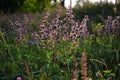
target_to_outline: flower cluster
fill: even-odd
[[[83,39],[87,37],[88,35],[89,37],[89,33],[87,27],[87,22],[89,19],[87,15],[85,16],[81,22],[80,21],[76,21],[75,22],[73,13],[72,8],[66,9],[61,8],[54,11],[55,15],[51,15],[47,12],[43,18],[43,19],[40,24],[38,30],[39,28],[38,32],[34,31],[32,34],[32,40],[29,40],[28,43],[33,43],[33,44],[37,42],[44,42],[48,41],[49,42],[53,41],[53,40],[58,42],[60,41],[64,41],[68,40],[70,41],[77,40],[79,38]],[[29,25],[26,23],[31,22],[26,17],[25,15],[24,18],[25,20],[22,22],[17,21],[14,23],[17,27],[17,42],[19,45],[21,41],[25,39],[25,35],[26,31],[29,32],[31,31],[27,30],[30,28],[25,28]],[[50,18],[53,17],[55,18]],[[30,24],[32,23],[28,23]],[[64,13],[65,12],[67,13]]]
[[[45,40],[48,36],[48,28],[46,27],[48,22],[47,23],[48,16],[49,18],[49,13],[46,13],[46,15],[43,20],[41,24],[40,25],[39,35],[41,40]]]
[[[105,20],[105,27],[104,25],[100,25],[97,29],[97,32],[101,35],[110,35],[108,34],[120,35],[120,23],[119,19],[120,21],[120,16],[116,16],[114,20],[112,17],[113,16],[108,16],[108,18],[109,19]]]
[[[39,36],[37,32],[33,32],[32,35],[33,39],[33,42],[39,42]]]
[[[25,26],[24,22],[18,23],[20,22],[16,21],[15,24],[18,28],[17,31],[17,39],[16,40],[18,44],[19,45],[21,41],[25,39]]]
[[[71,28],[71,31],[70,36],[72,39],[73,40],[77,39],[78,38],[84,38],[88,36],[89,36],[89,31],[88,33],[87,25],[86,25],[88,20],[89,20],[87,15],[86,15],[81,23],[79,22],[75,22],[74,26]]]
[[[119,31],[120,29],[119,17],[120,18],[119,16],[114,17],[116,18],[114,19],[112,19],[112,16],[108,16],[108,20],[106,20],[105,25],[105,30],[106,34],[113,34]]]
[[[61,16],[61,11],[62,11],[61,9],[56,12],[57,16],[56,14],[56,17],[51,20],[51,22],[48,21],[48,16],[49,18],[48,12],[46,15],[43,20],[43,21],[40,25],[39,36],[40,34],[40,39],[43,40],[52,40],[50,39],[54,40],[53,39],[58,41],[63,40],[76,40],[78,38],[84,38],[88,36],[89,34],[87,27],[87,22],[89,19],[87,15],[85,16],[82,22],[78,21],[74,21],[74,17],[72,9],[70,9],[72,8],[68,9],[66,14],[64,18]]]

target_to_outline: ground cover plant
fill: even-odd
[[[74,17],[74,13],[71,8],[67,9],[62,9],[64,8],[59,7],[51,13],[48,12],[44,14],[38,14],[34,15],[30,14],[24,14],[22,15],[16,14],[8,16],[6,15],[4,16],[0,15],[1,16],[0,23],[0,80],[16,80],[18,77],[18,80],[31,80],[118,80],[120,79],[119,74],[120,76],[120,54],[119,56],[120,50],[120,21],[119,16],[114,17],[110,16],[109,15],[107,19],[105,19],[105,23],[98,23],[94,26],[89,27],[91,26],[87,23],[90,21],[89,16],[90,15],[85,15],[82,21],[76,20]],[[40,17],[43,16],[45,17]]]

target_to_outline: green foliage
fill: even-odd
[[[51,0],[25,0],[23,4],[23,6],[21,6],[21,11],[26,12],[31,12],[42,11],[47,9],[51,7]]]
[[[10,13],[16,12],[14,11],[25,12],[34,12],[46,10],[51,7],[51,0],[0,0],[0,8],[3,12],[7,13],[11,12]]]
[[[92,78],[94,80],[106,80],[110,78],[111,76],[113,79],[117,79],[119,80],[119,74],[120,54],[120,34],[118,35],[113,34],[103,35],[97,35],[97,30],[101,27],[104,29],[105,26],[101,23],[97,23],[95,27],[95,34],[90,34],[89,37],[82,39],[84,38],[79,38],[76,40],[70,40],[66,41],[62,40],[58,41],[54,40],[40,40],[39,42],[35,43],[34,42],[29,44],[28,43],[32,36],[31,33],[38,30],[43,18],[40,18],[44,15],[40,14],[33,15],[29,14],[24,15],[26,16],[19,15],[21,16],[17,16],[17,20],[16,21],[15,15],[10,17],[8,21],[8,18],[2,17],[1,16],[2,20],[6,19],[5,22],[4,21],[0,24],[11,21],[13,23],[12,27],[10,23],[8,23],[8,29],[9,31],[7,32],[3,30],[5,28],[0,26],[0,56],[0,80],[12,80],[19,76],[22,77],[22,80],[71,80],[72,74],[74,70],[74,61],[75,59],[78,63],[78,67],[77,71],[79,80],[81,79],[81,62],[80,64],[82,53],[84,50],[87,54],[88,77]],[[23,23],[22,27],[25,25],[26,32],[25,33],[26,38],[19,44],[16,41],[17,30],[18,26],[15,25],[16,22]],[[49,22],[53,20],[51,18],[55,17],[56,12],[54,11],[55,14],[50,16],[48,19]],[[71,23],[65,23],[65,22],[61,24],[63,26],[64,23],[69,25]],[[65,15],[63,13],[62,15],[62,20]],[[13,30],[9,29],[9,28],[13,27]]]
[[[107,18],[107,16],[114,16],[119,15],[120,9],[119,11],[119,7],[120,7],[118,3],[117,7],[117,11],[116,14],[114,9],[116,5],[112,3],[100,2],[102,3],[92,3],[87,1],[86,3],[86,0],[83,4],[83,6],[79,5],[79,4],[75,6],[73,10],[74,10],[76,18],[81,20],[82,19],[84,15],[89,15],[91,19],[94,23],[97,23],[102,22],[103,23],[105,18]]]

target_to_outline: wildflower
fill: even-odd
[[[118,16],[115,17],[115,19],[112,19],[112,16],[108,16],[108,20],[106,20],[105,25],[105,32],[108,34],[115,34],[115,32],[119,32],[119,21],[120,17]]]
[[[39,34],[38,36],[37,32],[33,32],[32,34],[34,42],[37,42],[39,39]]]
[[[67,24],[65,24],[64,27],[65,29],[69,29],[69,25]]]
[[[102,75],[100,71],[97,71],[95,74],[96,77],[98,77]]]
[[[102,33],[103,30],[102,27],[99,27],[97,30],[98,33]]]
[[[114,80],[112,79],[114,78],[110,77],[106,80]]]
[[[48,11],[44,17],[44,20],[48,19],[48,18],[50,14],[49,15]]]
[[[17,77],[17,80],[22,80],[22,78],[21,77]]]
[[[17,31],[17,40],[16,40],[19,45],[21,41],[21,40],[25,39],[25,34],[24,36],[25,30],[24,28],[19,28]]]
[[[78,29],[79,31],[78,32],[79,34],[77,35],[83,38],[87,38],[85,37],[89,36],[89,31],[88,33],[87,25],[86,25],[88,20],[89,20],[87,15],[86,15],[83,20],[80,24]]]
[[[107,34],[110,34],[111,30],[112,20],[112,16],[108,16],[108,20],[105,21],[105,25],[106,23],[105,28]]]

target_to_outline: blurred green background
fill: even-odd
[[[108,2],[108,0],[106,0],[98,2],[93,3],[89,0],[76,0],[77,2],[75,6],[73,8],[75,16],[75,19],[79,19],[79,20],[83,18],[84,15],[89,15],[92,21],[97,22],[103,22],[104,19],[108,16],[114,16],[112,17],[119,15],[120,13],[120,1],[118,0],[116,0],[116,3]],[[0,0],[0,11],[6,13],[32,13],[41,12],[39,13],[46,11],[53,11],[51,10],[55,9],[56,6],[61,5],[64,7],[65,3],[66,0]]]

